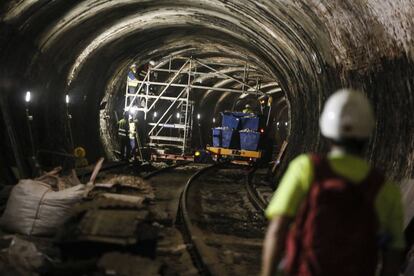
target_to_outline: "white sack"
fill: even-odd
[[[13,189],[7,203],[6,209],[0,220],[0,226],[8,231],[14,232],[27,235],[44,236],[55,234],[58,227],[61,226],[70,215],[71,209],[75,203],[80,202],[85,191],[85,185],[78,185],[71,188],[56,192],[52,190],[49,186],[41,182],[29,179],[25,179],[20,181]]]

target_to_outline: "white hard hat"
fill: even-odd
[[[330,96],[325,105],[319,121],[321,132],[323,136],[336,140],[347,138],[364,139],[369,138],[375,125],[375,121],[373,111],[370,103],[367,97],[361,92],[350,89],[342,89]]]

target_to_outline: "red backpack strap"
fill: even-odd
[[[310,158],[313,165],[314,180],[319,180],[324,178],[328,176],[333,176],[334,174],[331,169],[328,161],[325,155],[315,154],[310,154]]]

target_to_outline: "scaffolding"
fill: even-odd
[[[149,67],[144,79],[140,80],[128,78],[125,96],[125,111],[132,110],[143,113],[143,118],[147,123],[149,131],[145,133],[149,139],[149,146],[158,148],[163,147],[176,148],[182,156],[189,152],[192,131],[194,112],[194,102],[190,100],[190,95],[193,90],[204,90],[228,92],[246,94],[254,94],[259,96],[265,94],[260,89],[259,81],[257,80],[255,87],[248,85],[247,79],[250,69],[246,63],[244,69],[243,78],[239,79],[220,71],[212,66],[227,66],[229,65],[218,63],[210,63],[197,59],[182,57],[169,58],[168,68],[161,68],[162,66]],[[242,89],[232,89],[203,85],[194,85],[194,78],[200,76],[213,76],[218,78],[227,79],[237,83]],[[156,81],[155,75],[159,73],[167,74],[166,82]],[[196,71],[203,67],[203,72]],[[171,68],[178,64],[177,68]]]

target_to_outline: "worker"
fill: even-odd
[[[363,150],[375,125],[374,117],[370,103],[362,93],[348,89],[343,89],[333,94],[325,104],[319,123],[322,135],[331,143],[331,150],[327,155],[304,154],[293,160],[290,164],[266,210],[266,216],[271,220],[264,241],[262,265],[262,275],[309,276],[374,276],[378,261],[376,256],[382,256],[382,275],[398,275],[401,253],[405,245],[403,234],[403,210],[399,188],[394,184],[385,180],[381,172],[370,166],[368,162],[362,159]]]
[[[260,104],[261,115],[262,114],[267,114],[267,107],[271,105],[268,105],[269,97],[268,95],[263,95],[259,97],[258,100]]]
[[[130,70],[129,70],[127,79],[128,89],[129,93],[135,93],[138,84],[137,83],[138,79],[137,66],[135,63],[130,66]]]
[[[128,116],[126,112],[123,113],[123,117],[122,119],[118,121],[118,133],[120,145],[120,155],[122,160],[128,161],[130,156],[131,148],[130,142],[128,134],[129,130],[128,121],[127,122]]]
[[[246,104],[245,107],[242,112],[245,113],[254,113],[252,109],[251,108],[250,104]]]
[[[136,158],[136,148],[137,144],[136,137],[136,123],[133,118],[132,115],[129,119],[129,139],[131,150],[131,154],[134,159]]]

